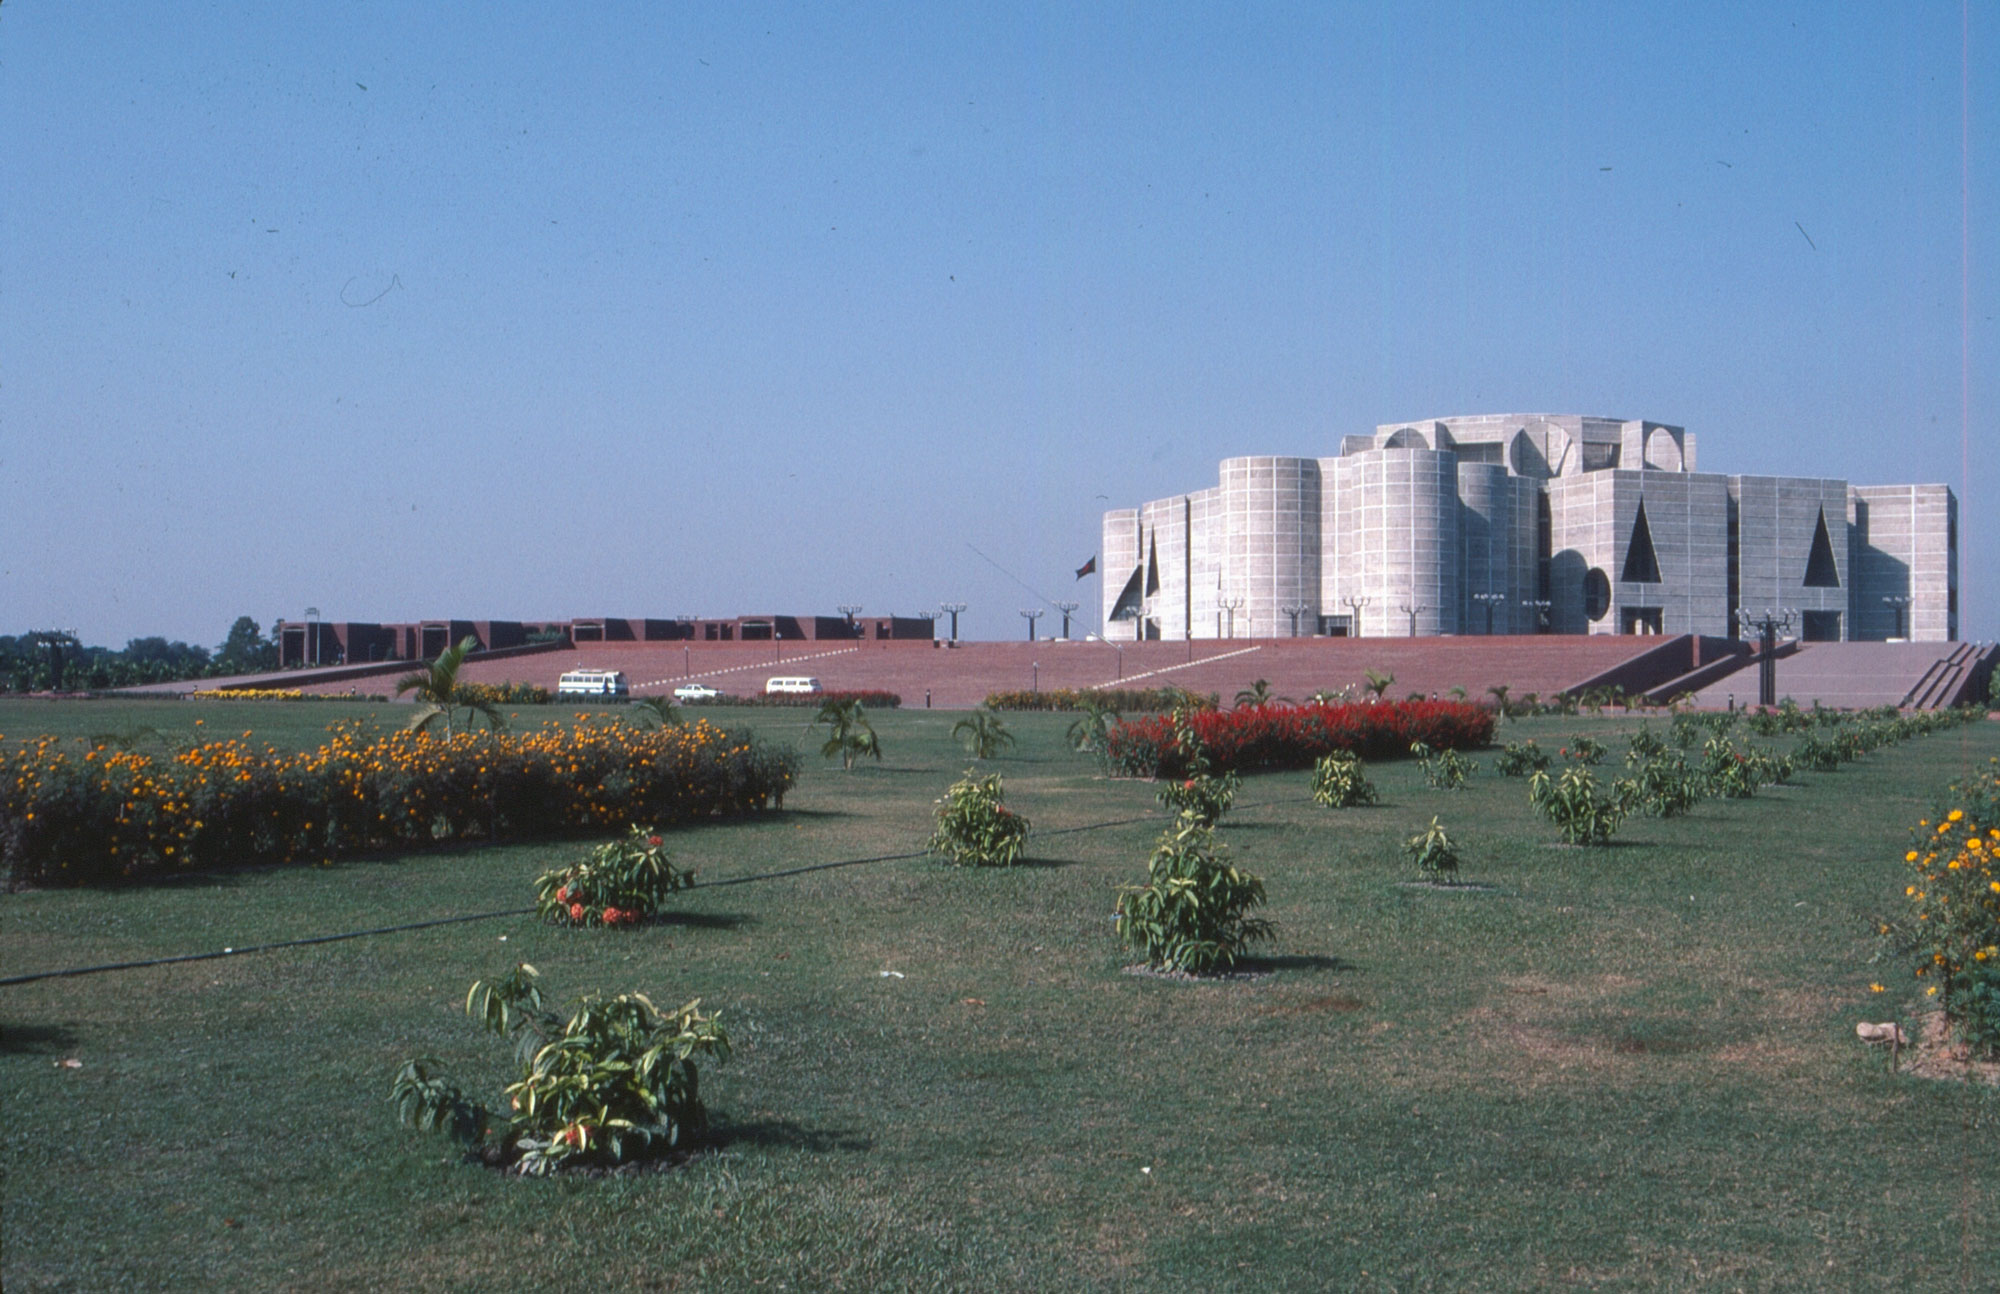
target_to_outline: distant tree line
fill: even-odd
[[[223,642],[214,649],[155,636],[131,639],[122,650],[84,645],[65,635],[31,631],[15,636],[0,635],[0,692],[69,691],[100,690],[182,680],[259,673],[278,668],[277,625],[268,637],[252,617],[240,616],[233,624]]]

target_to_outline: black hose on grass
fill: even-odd
[[[533,914],[537,909],[533,906],[468,915],[445,917],[381,927],[203,952],[32,973],[0,978],[0,988],[46,980],[210,960],[500,918]],[[902,861],[926,857],[930,850],[916,850],[815,864],[703,883],[697,888],[708,889],[772,880],[815,872],[888,861]],[[1075,827],[1030,831],[1030,837],[1063,835],[1155,820],[1151,815],[1103,821]],[[1268,803],[1239,806],[1243,808],[1268,807]]]

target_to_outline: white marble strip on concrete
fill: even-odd
[[[768,660],[692,674],[651,681],[630,686],[630,691],[637,692],[646,688],[682,685],[694,680],[747,671],[759,671],[775,673],[774,667],[780,667],[796,663],[858,652],[860,647],[850,647],[788,658]]]
[[[1098,689],[1117,689],[1135,681],[1246,655],[1262,650],[1262,644],[1259,645],[1206,657],[1128,676],[1096,685]]]

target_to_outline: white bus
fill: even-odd
[[[558,698],[583,698],[616,699],[629,697],[629,687],[625,675],[621,671],[596,669],[579,669],[566,672],[560,676],[556,694]]]

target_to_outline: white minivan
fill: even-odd
[[[818,693],[823,690],[820,682],[816,677],[794,676],[781,676],[767,679],[765,689],[766,695],[787,694],[809,694]]]
[[[629,696],[629,685],[625,676],[621,671],[596,669],[579,669],[563,673],[560,677],[556,694],[558,698],[623,698]]]

